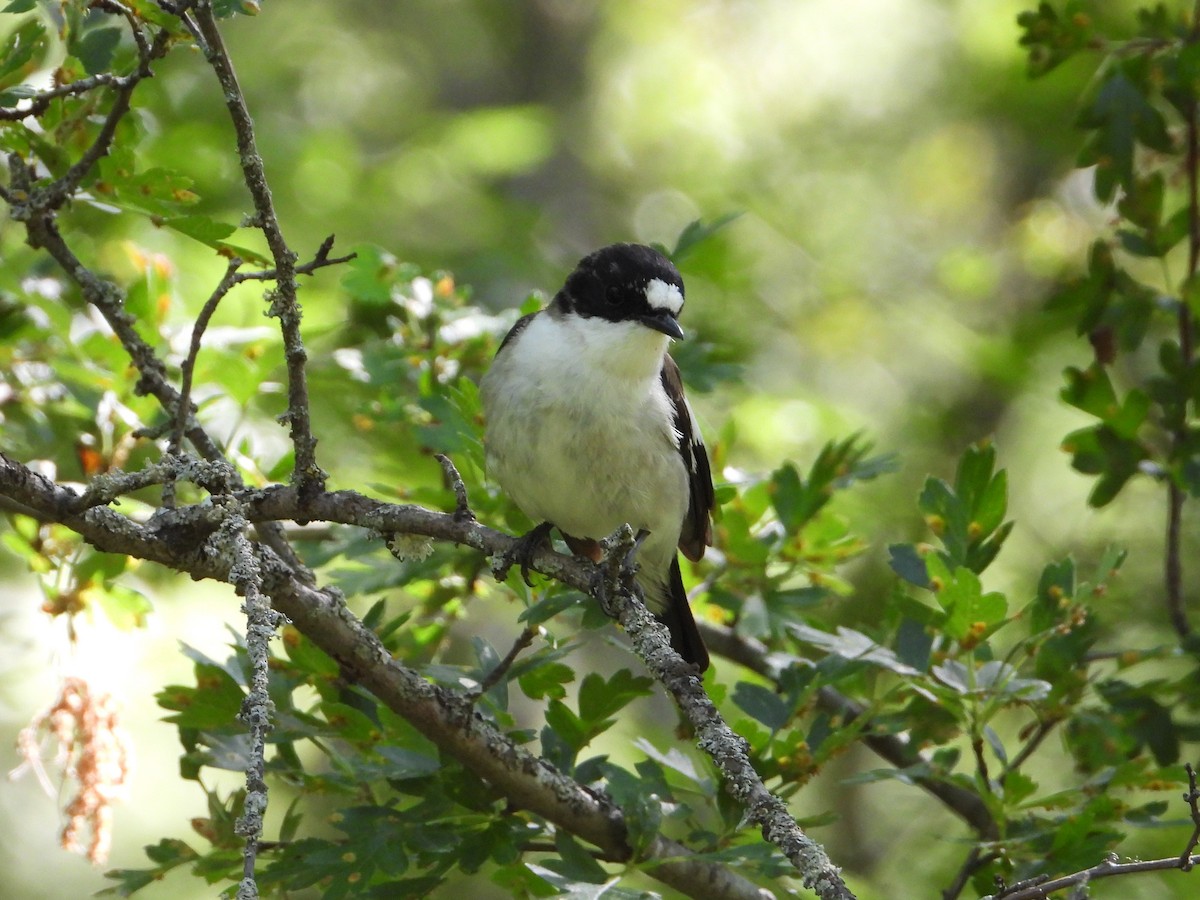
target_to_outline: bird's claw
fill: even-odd
[[[543,522],[515,540],[511,547],[499,556],[494,572],[498,580],[503,581],[512,565],[519,565],[522,578],[527,586],[533,586],[530,576],[532,561],[537,552],[550,546],[549,536],[553,527],[551,523]]]
[[[620,569],[620,575],[623,580],[632,579],[638,570],[638,566],[636,558],[639,550],[650,533],[647,529],[640,529],[635,536],[632,544],[623,558]]]
[[[615,588],[618,592],[623,588],[636,591],[637,587],[634,577],[638,569],[636,559],[637,553],[649,532],[643,528],[634,536],[629,526],[625,525],[602,543],[605,550],[605,559],[593,575],[592,594],[598,601],[605,613],[615,618],[615,610],[611,603],[611,590]],[[618,555],[623,548],[626,553]]]

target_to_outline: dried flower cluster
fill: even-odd
[[[61,834],[61,847],[74,852],[84,852],[91,862],[98,865],[106,863],[112,840],[114,804],[125,797],[132,766],[133,753],[132,740],[120,724],[118,704],[109,693],[93,692],[87,681],[78,677],[68,677],[64,681],[59,697],[49,709],[36,717],[18,734],[17,745],[26,762],[10,774],[15,777],[31,769],[48,793],[53,794],[54,790],[43,764],[41,741],[43,730],[58,744],[52,765],[61,772],[64,780],[76,783],[78,789],[65,808],[66,821]],[[90,840],[85,848],[81,839],[90,832]]]

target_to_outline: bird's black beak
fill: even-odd
[[[665,310],[659,310],[642,316],[637,320],[647,327],[662,333],[676,340],[682,340],[685,335],[675,316]]]

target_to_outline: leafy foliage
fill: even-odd
[[[700,617],[732,647],[705,687],[746,743],[758,773],[815,830],[843,812],[814,810],[806,786],[852,747],[865,746],[884,763],[850,780],[923,789],[922,802],[953,808],[974,851],[960,870],[981,895],[997,884],[1087,869],[1144,827],[1168,825],[1182,813],[1160,798],[1184,784],[1178,766],[1198,740],[1196,638],[1182,628],[1177,646],[1138,648],[1134,614],[1114,607],[1126,550],[1062,556],[1015,544],[1020,527],[1053,529],[1009,518],[1013,475],[991,439],[968,443],[954,466],[927,478],[903,514],[920,537],[889,540],[885,570],[856,503],[901,468],[899,452],[876,454],[860,434],[830,439],[803,465],[771,462],[762,476],[733,467],[752,453],[733,424],[708,443],[718,481],[714,554],[685,573]],[[391,656],[432,684],[471,696],[475,713],[579,783],[620,805],[632,860],[605,859],[577,836],[506,797],[374,696],[300,630],[285,626],[270,658],[268,689],[274,712],[267,772],[274,808],[288,805],[261,849],[256,882],[266,895],[308,891],[326,898],[428,895],[486,883],[518,897],[607,891],[632,896],[654,871],[641,857],[662,834],[764,886],[782,883],[794,870],[744,822],[744,809],[721,789],[715,768],[651,708],[662,689],[615,642],[611,623],[590,599],[553,581],[492,583],[478,552],[414,539],[394,558],[373,533],[333,526],[289,536],[323,584],[336,584]],[[1081,112],[1079,165],[1092,168],[1094,198],[1114,217],[1077,274],[1062,277],[1048,311],[1091,342],[1091,362],[1065,365],[1060,401],[1087,420],[1060,440],[1075,469],[1093,480],[1089,504],[1115,505],[1138,479],[1166,494],[1168,509],[1200,495],[1200,368],[1194,352],[1194,316],[1200,310],[1197,119],[1200,49],[1194,26],[1158,7],[1140,13],[1133,36],[1111,36],[1083,2],[1043,3],[1018,19],[1034,76],[1104,52]],[[432,455],[452,456],[478,520],[517,533],[531,524],[486,480],[478,381],[513,315],[494,315],[446,270],[409,261],[382,245],[361,243],[339,271],[334,314],[319,309],[305,335],[317,433],[352,432],[324,461],[336,478],[385,500],[453,510],[456,501]],[[0,385],[6,454],[39,464],[59,480],[96,483],[161,460],[175,411],[158,406],[121,343],[100,322],[79,277],[7,235],[0,298]],[[111,121],[112,143],[81,172],[56,227],[120,297],[120,307],[178,384],[201,301],[190,270],[149,248],[164,235],[181,259],[272,267],[260,228],[209,201],[216,184],[162,164],[149,119],[126,114]],[[141,45],[195,46],[195,33],[157,3],[62,4],[58,19],[16,0],[3,10],[22,17],[0,49],[0,146],[36,189],[48,189],[102,142],[119,93],[90,78],[129,78],[150,61]],[[255,675],[249,647],[238,637],[223,660],[184,645],[193,678],[157,689],[157,702],[180,737],[179,773],[206,801],[189,842],[167,836],[146,848],[148,867],[113,869],[108,893],[130,897],[180,869],[232,896],[241,877],[245,790],[220,787],[216,773],[245,771],[252,753],[241,719]],[[288,376],[284,351],[245,286],[228,296],[254,311],[204,335],[194,374],[196,413],[249,486],[287,481],[296,459],[275,428]],[[139,629],[173,583],[124,556],[91,549],[69,528],[7,509],[3,544],[40,585],[47,613],[68,618],[99,613],[123,629]],[[727,268],[732,215],[686,224],[670,251],[690,279]],[[699,341],[680,349],[681,368],[693,390],[733,389],[744,371],[738,351]],[[121,497],[121,513],[143,522],[165,506],[212,505],[202,487],[180,482],[169,497],[156,485]],[[531,629],[531,647],[505,668],[503,640],[519,624]],[[26,199],[12,182],[4,187],[15,228]],[[215,3],[221,18],[258,11],[255,3]],[[53,97],[33,76],[53,69]],[[590,653],[588,631],[605,639],[602,655]],[[207,535],[188,532],[179,541],[200,546]]]

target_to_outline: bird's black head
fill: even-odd
[[[676,339],[684,337],[677,318],[684,301],[684,285],[679,272],[666,256],[648,246],[621,242],[598,250],[581,259],[554,300],[554,305],[563,312],[586,317],[598,317],[611,322],[637,322]]]

